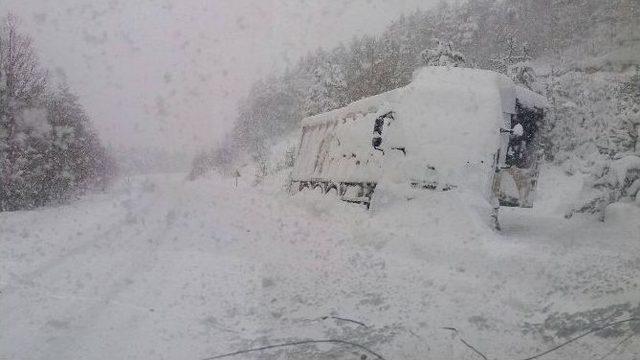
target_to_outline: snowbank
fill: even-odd
[[[462,192],[417,192],[412,199],[370,211],[309,191],[290,197],[269,176],[256,188],[242,177],[237,189],[233,180],[211,174],[188,183],[183,176],[161,174],[130,179],[116,186],[112,192],[58,208],[0,214],[0,319],[0,357],[11,359],[201,359],[230,352],[289,341],[335,338],[362,344],[389,359],[473,359],[476,355],[459,340],[463,339],[493,359],[521,359],[547,349],[607,318],[621,319],[640,312],[638,223],[627,217],[609,225],[583,219],[567,221],[544,206],[533,210],[505,209],[502,234],[481,225]],[[271,350],[254,354],[257,359],[361,358],[357,348],[328,344]],[[593,358],[595,343],[600,354],[610,350],[630,333],[625,324],[605,337],[590,336],[553,353],[556,359]],[[541,205],[550,204],[574,185],[560,171],[544,169],[541,180]],[[615,359],[632,360],[640,350],[637,340],[613,355]],[[442,327],[456,327],[456,334]],[[353,319],[363,325],[339,319]]]

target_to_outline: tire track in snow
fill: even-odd
[[[119,268],[114,279],[100,298],[104,299],[105,303],[97,303],[90,306],[81,314],[80,319],[84,319],[85,326],[90,329],[90,323],[103,323],[97,319],[113,311],[111,304],[118,305],[124,303],[116,300],[118,295],[135,284],[134,278],[151,270],[158,263],[158,251],[164,240],[167,224],[163,221],[171,210],[176,208],[181,199],[177,199],[178,191],[178,184],[169,184],[173,191],[154,191],[154,198],[150,205],[144,209],[153,209],[152,213],[158,216],[154,221],[147,217],[141,217],[142,221],[129,229],[133,233],[141,227],[143,231],[153,230],[144,236],[140,232],[133,235],[139,239],[159,239],[153,242],[139,241],[135,244],[141,248],[132,251],[125,252],[125,261],[119,260],[124,267]],[[93,346],[86,345],[96,341],[96,335],[89,331],[82,333],[66,344],[60,344],[60,348],[52,350],[58,354],[57,358],[69,358],[73,355],[74,344],[80,344],[90,348],[101,345],[100,340]],[[150,229],[146,224],[164,224],[164,226]],[[143,211],[137,211],[136,215],[145,215]],[[136,310],[143,308],[136,306]],[[81,341],[88,338],[88,341]],[[123,246],[127,246],[127,242]]]
[[[71,319],[72,328],[60,328],[53,330],[57,337],[69,337],[67,341],[50,341],[51,335],[49,325],[54,319],[42,324],[32,339],[22,339],[26,348],[36,345],[44,345],[40,353],[43,358],[74,358],[75,352],[89,342],[80,340],[92,335],[91,340],[98,339],[91,329],[101,315],[112,310],[110,304],[119,305],[126,304],[138,311],[144,307],[116,300],[118,294],[122,292],[134,283],[131,278],[152,268],[157,258],[157,251],[162,243],[165,227],[150,228],[147,224],[163,224],[168,209],[175,208],[177,191],[173,190],[167,198],[166,191],[156,192],[147,206],[135,211],[135,215],[143,220],[130,225],[126,218],[117,222],[107,230],[58,257],[49,261],[30,273],[32,280],[36,278],[68,264],[70,260],[86,254],[89,250],[94,249],[93,245],[103,241],[111,249],[125,249],[108,255],[120,257],[110,263],[108,267],[93,272],[94,276],[109,282],[108,286],[97,296],[82,296],[60,293],[53,295],[45,289],[44,300],[57,297],[60,301],[73,300],[54,313],[57,319]],[[2,297],[2,303],[10,302],[16,291]],[[147,238],[159,240],[151,242],[141,240]],[[79,308],[75,301],[84,302]],[[95,256],[103,256],[106,254],[98,252]],[[172,184],[172,188],[177,188],[177,184]],[[83,309],[87,302],[92,303]],[[3,305],[3,312],[8,309]],[[101,344],[93,344],[99,348]],[[39,290],[35,287],[29,290]],[[80,273],[77,268],[73,271]],[[64,277],[57,277],[63,281]],[[91,298],[96,300],[85,301]],[[120,233],[124,230],[125,234]]]
[[[33,270],[21,275],[11,274],[18,283],[15,286],[10,284],[0,289],[0,293],[4,295],[9,295],[19,289],[18,285],[35,286],[34,280],[46,273],[64,264],[75,256],[80,255],[86,252],[106,238],[109,238],[111,234],[119,230],[122,226],[126,224],[126,220],[121,220],[116,223],[107,230],[101,232],[97,235],[94,235],[91,239],[83,241],[79,244],[64,253],[46,260]]]
[[[35,269],[24,274],[17,275],[11,274],[16,281],[20,284],[28,286],[35,286],[34,280],[40,277],[46,273],[67,263],[75,257],[95,248],[98,244],[103,243],[108,246],[111,245],[112,235],[113,235],[131,222],[131,208],[125,207],[126,213],[121,215],[123,218],[109,225],[107,229],[98,233],[97,235],[93,235],[90,239],[82,241],[78,244],[70,249],[62,253],[50,258],[39,265]],[[8,285],[0,289],[0,293],[6,295],[10,294],[16,291],[20,287]],[[128,198],[124,200],[120,200],[121,205],[140,200],[146,194],[139,194],[137,198]],[[149,205],[135,211],[139,214],[148,211],[154,207]],[[98,221],[82,228],[84,229],[90,228],[94,225],[104,225],[98,220]],[[103,219],[101,216],[96,219]]]

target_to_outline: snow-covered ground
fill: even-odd
[[[543,171],[538,205],[532,210],[504,209],[501,234],[492,231],[466,206],[465,199],[454,192],[425,192],[413,200],[370,211],[311,192],[288,196],[276,178],[255,187],[241,181],[236,189],[232,179],[213,177],[187,182],[182,175],[143,176],[125,180],[107,194],[95,195],[65,206],[31,211],[0,214],[0,359],[201,359],[234,351],[290,341],[310,339],[337,339],[358,343],[389,359],[481,359],[464,341],[492,359],[522,359],[548,349],[598,324],[640,315],[640,214],[635,208],[617,209],[606,224],[587,218],[563,219],[562,214],[581,179],[564,177],[556,168]],[[625,359],[640,359],[640,324],[628,323],[583,338],[543,357],[549,359]],[[238,359],[260,358],[299,359],[362,359],[376,356],[345,344],[326,343],[274,349],[234,356]]]

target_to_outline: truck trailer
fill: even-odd
[[[415,188],[442,191],[466,190],[481,194],[495,209],[496,225],[498,206],[533,207],[540,159],[540,142],[539,131],[543,123],[548,101],[542,96],[517,84],[502,74],[486,70],[434,66],[421,68],[415,74],[411,83],[403,87],[357,101],[338,109],[303,119],[298,151],[290,182],[292,192],[318,188],[324,193],[334,192],[340,199],[369,207],[381,183],[406,185]]]

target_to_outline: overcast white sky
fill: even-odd
[[[57,79],[65,79],[81,98],[103,140],[116,148],[129,147],[139,148],[152,147],[187,150],[215,144],[231,127],[235,117],[236,103],[247,92],[251,82],[274,71],[281,71],[306,52],[321,47],[330,48],[342,41],[347,42],[354,36],[379,33],[400,14],[431,6],[435,0],[0,0],[0,17],[10,11],[21,17],[22,29],[33,37],[43,62]]]

